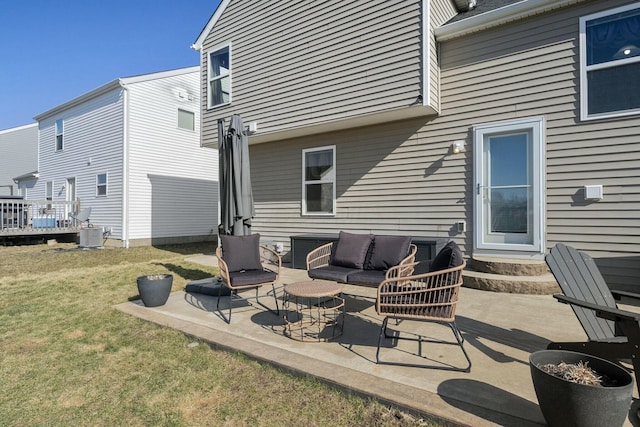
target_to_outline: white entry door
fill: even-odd
[[[540,118],[486,124],[474,127],[474,231],[474,249],[498,251],[544,252],[544,140],[544,120]]]

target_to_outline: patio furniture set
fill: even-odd
[[[310,279],[284,285],[283,306],[284,312],[284,334],[290,338],[302,341],[329,341],[341,336],[345,326],[345,300],[342,293],[344,284],[377,286],[376,311],[382,318],[376,353],[376,363],[454,370],[470,372],[471,362],[463,346],[464,340],[454,320],[465,261],[457,245],[452,240],[431,260],[428,273],[414,274],[416,248],[408,236],[382,236],[341,232],[337,242],[324,245],[310,252],[307,257],[307,272]],[[275,285],[279,278],[282,261],[275,251],[259,244],[260,235],[255,234],[247,236],[221,236],[221,245],[216,252],[223,285],[229,289],[228,317],[220,311],[221,292],[218,296],[217,309],[226,322],[230,324],[233,300],[239,290],[256,288],[256,302],[276,315],[280,314]],[[422,365],[383,361],[379,354],[384,340],[417,340],[421,349],[423,343],[433,342],[459,345],[468,363],[465,367]],[[402,336],[399,332],[391,333],[388,326],[389,320],[394,320],[396,325],[403,321],[433,322],[449,326],[455,338],[455,342],[428,339],[420,335]],[[275,311],[260,302],[258,288],[271,285],[276,307]]]

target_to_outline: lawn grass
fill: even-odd
[[[370,400],[346,395],[313,379],[297,377],[239,355],[216,350],[177,331],[140,320],[115,310],[112,306],[137,296],[135,277],[155,273],[174,274],[173,290],[181,290],[188,281],[214,275],[214,269],[185,261],[185,254],[212,253],[212,246],[199,244],[124,249],[80,250],[69,244],[0,247],[0,376],[3,389],[0,395],[0,426],[68,426],[199,426],[203,425],[260,426],[302,425],[317,426],[434,426],[438,424],[419,420]]]

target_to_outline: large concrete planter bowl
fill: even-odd
[[[622,426],[629,412],[632,399],[633,385],[633,378],[624,368],[609,361],[597,357],[571,351],[555,350],[543,350],[531,354],[529,360],[532,378],[535,390],[541,410],[549,426],[611,427]],[[606,376],[614,381],[616,385],[608,387],[579,384],[555,376],[546,372],[538,367],[548,364],[558,364],[562,362],[569,364],[574,364],[581,361],[586,364],[600,376]]]
[[[141,276],[137,278],[137,285],[140,296],[143,302],[146,307],[154,307],[164,305],[168,299],[172,286],[173,276],[168,274],[155,275]]]

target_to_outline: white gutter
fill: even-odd
[[[522,1],[496,9],[480,14],[436,28],[435,33],[437,42],[442,42],[463,36],[468,34],[504,24],[521,19],[585,1],[586,0],[522,0]]]

